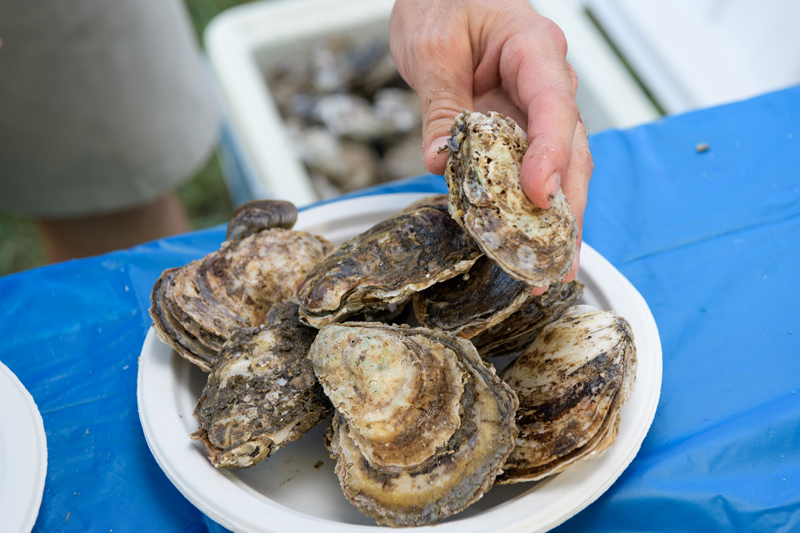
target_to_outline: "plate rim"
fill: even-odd
[[[18,476],[14,477],[12,490],[8,491],[2,487],[8,482],[7,468],[0,468],[3,475],[0,481],[0,509],[15,509],[20,513],[2,513],[5,526],[15,531],[30,532],[36,523],[41,505],[46,478],[48,460],[46,435],[42,416],[33,397],[15,374],[0,360],[0,380],[6,379],[11,383],[11,387],[3,387],[0,396],[3,407],[0,411],[0,445],[9,443],[3,436],[4,428],[13,428],[15,441],[25,444],[14,446],[8,454],[4,446],[0,447],[0,466],[4,464],[23,465],[22,468],[16,468]],[[14,497],[6,498],[11,492]],[[18,521],[13,521],[16,514]],[[24,505],[20,505],[24,499]]]
[[[582,270],[578,277],[603,278],[603,289],[619,291],[610,296],[615,312],[621,307],[634,312],[628,318],[635,333],[639,363],[637,367],[637,384],[628,403],[622,408],[623,416],[620,433],[635,421],[625,422],[626,411],[634,410],[637,424],[633,439],[626,434],[625,446],[619,446],[622,439],[602,456],[589,462],[579,463],[517,497],[480,514],[433,525],[415,528],[421,530],[435,527],[437,532],[495,531],[500,532],[544,532],[556,527],[584,509],[610,488],[636,456],[654,418],[660,396],[662,377],[662,358],[661,345],[655,320],[645,300],[632,284],[608,260],[584,242],[581,255]],[[157,462],[170,480],[189,501],[214,520],[231,530],[252,533],[271,531],[303,532],[311,528],[338,533],[379,530],[379,526],[368,526],[338,522],[305,514],[273,501],[252,489],[230,472],[217,470],[204,457],[181,448],[165,449],[164,445],[170,439],[184,440],[184,447],[196,451],[182,428],[177,411],[172,418],[163,408],[163,399],[150,398],[144,388],[148,380],[160,378],[167,383],[172,375],[158,375],[149,351],[155,350],[172,358],[179,356],[157,338],[151,326],[143,345],[137,380],[137,400],[140,418],[147,443]],[[435,193],[408,192],[361,196],[301,209],[295,229],[302,230],[313,225],[330,224],[337,215],[339,220],[392,209],[397,211],[415,200]],[[543,494],[556,502],[572,500],[566,507],[545,509],[534,513],[524,503],[529,494]],[[203,482],[219,482],[226,478],[231,492],[223,495],[216,489],[212,499],[201,489]],[[252,514],[220,512],[234,502],[239,510],[251,502],[260,506],[251,510]],[[641,355],[643,346],[650,356],[643,361]],[[574,503],[576,486],[581,497]],[[195,479],[186,480],[186,472],[190,472]],[[641,389],[646,383],[648,387],[646,395]],[[587,472],[586,464],[595,466]],[[265,528],[264,517],[270,518]],[[237,496],[227,501],[231,493]],[[631,407],[635,397],[638,403]]]

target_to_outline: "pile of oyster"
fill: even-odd
[[[293,146],[304,165],[315,188],[323,199],[346,192],[392,180],[419,175],[426,172],[421,159],[421,112],[416,95],[401,78],[392,60],[387,42],[384,38],[358,43],[343,37],[333,37],[316,42],[311,49],[290,53],[279,59],[267,76],[270,92],[286,125]]]
[[[221,249],[184,267],[166,270],[153,287],[151,312],[158,337],[209,374],[195,413],[200,428],[191,436],[204,443],[210,461],[218,468],[246,468],[262,460],[330,416],[325,437],[344,495],[360,510],[380,523],[398,527],[434,524],[474,503],[495,484],[535,480],[558,472],[580,460],[598,456],[616,442],[622,405],[630,395],[635,377],[636,354],[629,323],[611,313],[576,304],[584,288],[580,282],[561,283],[575,256],[576,229],[568,203],[562,196],[546,211],[529,203],[519,187],[519,166],[527,144],[523,131],[503,115],[464,112],[453,125],[447,174],[449,194],[423,199],[334,249],[325,239],[291,229],[296,212],[283,202],[262,201],[244,205],[235,215]],[[518,354],[517,358],[499,374],[487,358]],[[533,287],[549,285],[545,294],[531,296]]]

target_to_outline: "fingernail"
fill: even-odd
[[[576,279],[578,271],[577,270],[574,265],[572,266],[570,270],[564,281],[567,282],[571,281],[575,279]]]
[[[553,200],[559,189],[561,181],[561,175],[557,172],[553,172],[547,179],[545,187],[548,194],[548,199]]]
[[[435,157],[439,153],[445,153],[444,149],[447,150],[447,142],[450,136],[443,136],[436,139],[429,144],[425,151],[424,158],[427,159],[431,157]]]
[[[577,275],[580,267],[579,264],[579,255],[573,262],[569,272],[565,277],[562,282],[567,283],[577,278]]]
[[[541,286],[543,287],[533,287],[531,291],[531,295],[534,296],[538,296],[545,293],[549,287],[545,286]]]

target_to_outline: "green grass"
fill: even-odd
[[[205,167],[179,189],[179,194],[189,217],[193,229],[207,228],[228,221],[232,215],[233,209],[224,181],[217,157],[213,157]],[[13,214],[0,213],[0,276],[33,268],[43,265],[45,260],[34,222],[29,217]],[[225,9],[244,3],[242,0],[185,0],[186,5],[198,39],[202,40],[202,33],[209,22],[219,13]]]
[[[193,178],[179,188],[178,192],[191,223],[193,229],[201,229],[228,222],[233,215],[233,206],[226,187],[218,159],[215,155],[207,165]]]
[[[202,42],[202,33],[207,25],[216,15],[225,10],[232,7],[249,2],[249,0],[185,0],[185,4],[187,8],[199,41]]]
[[[44,255],[38,239],[37,231],[34,222],[27,217],[11,214],[0,214],[0,275],[26,270],[44,264]]]

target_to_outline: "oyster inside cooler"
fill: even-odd
[[[310,51],[292,53],[280,58],[266,76],[270,92],[285,123],[294,148],[305,167],[316,190],[323,199],[376,184],[427,173],[421,158],[421,113],[416,95],[401,78],[390,56],[388,44],[384,39],[374,39],[360,44],[343,37],[333,37],[315,42]]]

